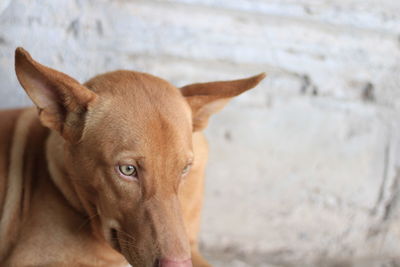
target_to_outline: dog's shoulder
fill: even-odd
[[[36,162],[42,155],[38,155],[39,147],[43,148],[47,131],[39,122],[36,109],[32,108],[21,109],[7,110],[0,111],[0,262],[3,254],[7,251],[8,245],[16,236],[19,222],[22,216],[25,212],[27,197],[30,192],[27,180],[31,180],[31,175],[26,175],[34,173],[30,169],[37,167],[31,162]]]

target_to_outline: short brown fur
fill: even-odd
[[[136,267],[169,267],[210,266],[198,252],[198,236],[204,187],[204,171],[207,158],[207,143],[201,131],[206,127],[210,115],[220,110],[230,99],[255,86],[264,78],[264,74],[241,80],[195,84],[178,89],[166,81],[148,74],[130,71],[116,71],[97,76],[83,84],[60,72],[44,66],[32,59],[25,50],[19,47],[16,51],[16,72],[20,83],[36,105],[38,114],[33,108],[0,112],[0,266],[126,266],[127,262]],[[120,173],[120,167],[127,165],[136,167],[137,177],[127,177]]]

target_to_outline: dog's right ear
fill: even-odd
[[[43,125],[57,131],[66,139],[72,142],[80,139],[83,128],[85,115],[90,103],[96,99],[97,95],[78,82],[74,79],[65,74],[44,66],[32,59],[29,53],[22,48],[17,48],[15,54],[15,68],[17,77],[20,83],[39,110],[39,116]]]
[[[193,130],[194,132],[203,130],[207,125],[209,117],[220,110],[234,97],[254,87],[262,80],[266,77],[266,73],[261,73],[261,74],[245,79],[226,81],[199,83],[188,85],[181,88],[181,92],[190,106],[192,110]]]

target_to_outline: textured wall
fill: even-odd
[[[270,75],[259,87],[235,100],[220,114],[214,117],[207,132],[211,146],[202,237],[205,249],[217,260],[220,255],[227,256],[219,266],[267,266],[265,262],[313,262],[322,258],[391,256],[400,254],[400,123],[400,0],[333,0],[329,1],[289,0],[173,0],[167,1],[23,0],[13,0],[0,16],[0,107],[19,106],[30,103],[17,83],[13,70],[13,52],[16,46],[24,46],[38,60],[83,81],[98,73],[121,68],[145,71],[158,75],[178,85],[194,82],[238,78],[265,71]]]

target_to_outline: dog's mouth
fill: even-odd
[[[114,229],[116,228],[111,228],[110,231],[110,238],[112,247],[119,252],[122,253],[122,250],[121,245],[118,238],[118,230]],[[156,259],[154,262],[153,267],[160,267],[161,265],[161,263],[159,259]]]
[[[119,242],[118,235],[118,231],[116,229],[112,228],[110,230],[110,238],[112,247],[116,250],[121,253],[122,251],[121,246]]]
[[[156,259],[154,263],[153,267],[160,267],[161,265],[160,261],[157,259]]]

